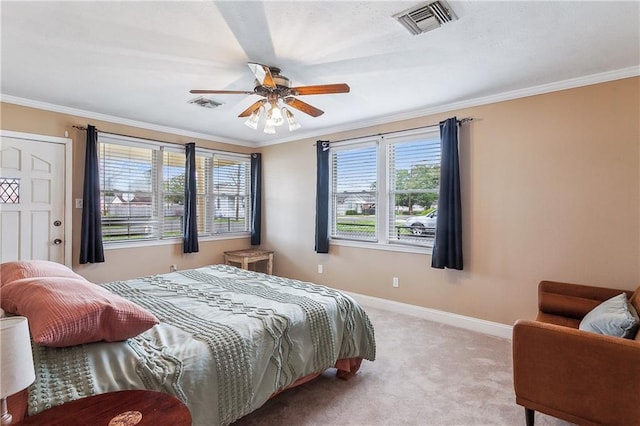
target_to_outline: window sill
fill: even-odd
[[[342,246],[366,249],[400,252],[431,255],[433,250],[433,247],[424,247],[395,244],[385,244],[370,242],[356,241],[350,240],[330,239],[330,245]]]
[[[182,244],[182,238],[172,238],[174,239],[151,240],[130,241],[113,243],[104,243],[104,250],[109,250],[130,248],[145,247],[168,245],[175,245]],[[225,240],[247,238],[251,237],[249,233],[235,233],[231,234],[224,234],[213,236],[199,237],[197,241],[201,242]]]

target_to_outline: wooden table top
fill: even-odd
[[[265,250],[255,248],[251,248],[249,249],[245,249],[230,251],[225,251],[224,253],[225,255],[236,256],[249,256],[247,257],[255,256],[273,254],[274,252],[273,251]]]
[[[189,410],[181,401],[171,395],[160,392],[145,390],[128,390],[100,394],[83,398],[66,403],[25,418],[13,425],[84,425],[107,426],[157,426],[161,425],[184,426],[191,426],[192,420]]]

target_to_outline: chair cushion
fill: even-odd
[[[551,324],[578,329],[581,320],[573,318],[560,315],[549,314],[544,312],[539,312],[537,316],[536,321]]]
[[[635,309],[627,300],[627,296],[624,292],[617,296],[610,298],[596,307],[586,315],[580,323],[579,328],[581,330],[619,337],[634,338],[640,321],[637,313]]]
[[[540,311],[550,314],[578,319],[582,319],[585,315],[599,305],[604,299],[599,300],[568,295],[563,294],[545,293],[543,298],[540,299],[539,304]]]

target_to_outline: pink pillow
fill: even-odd
[[[150,328],[159,322],[154,315],[138,305],[82,278],[53,277],[23,278],[4,284],[0,289],[1,308],[8,312],[27,317],[34,342],[43,346],[62,347],[100,341],[120,341],[137,335]]]
[[[7,262],[0,264],[0,287],[12,281],[24,278],[39,277],[60,277],[77,278],[84,279],[63,264],[45,260],[30,260],[28,261],[17,261]]]

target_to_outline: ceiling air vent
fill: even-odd
[[[392,16],[414,35],[416,35],[430,31],[439,27],[443,24],[451,21],[457,19],[455,15],[446,5],[443,1],[434,1],[436,2],[425,3],[415,6]]]
[[[220,106],[224,104],[223,103],[217,102],[208,98],[202,97],[198,97],[188,101],[190,104],[194,104],[205,108],[215,108]]]

